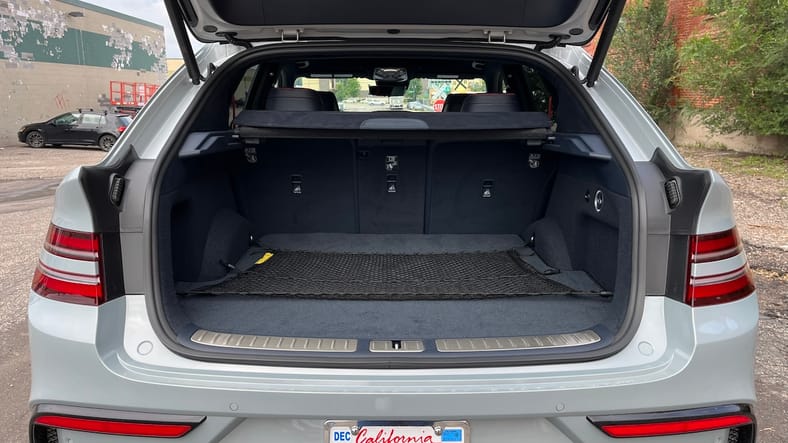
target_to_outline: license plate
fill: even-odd
[[[325,443],[470,443],[470,431],[468,423],[464,421],[410,422],[376,422],[354,421],[326,421],[325,426]]]

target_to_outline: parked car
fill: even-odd
[[[444,8],[433,0],[421,4],[307,1],[296,10],[284,2],[222,2],[210,0],[166,0],[186,65],[161,88],[101,164],[74,169],[58,187],[52,221],[33,281],[28,313],[32,376],[30,403],[32,442],[128,441],[172,437],[184,442],[280,441],[285,442],[610,442],[632,437],[639,442],[753,442],[755,437],[753,358],[758,317],[757,297],[733,216],[730,190],[716,172],[689,167],[637,101],[601,66],[625,1],[496,2],[481,8]],[[297,85],[326,85],[338,77],[374,81],[378,91],[403,90],[412,78],[434,86],[469,80],[486,86],[486,93],[447,96],[444,112],[334,111],[326,94]],[[195,58],[188,39],[188,30],[206,45]],[[599,33],[593,58],[581,48]]]
[[[433,110],[432,106],[425,104],[422,103],[418,101],[409,101],[407,105],[408,110],[423,111],[428,111],[432,112]]]
[[[63,145],[96,145],[106,151],[112,147],[119,136],[131,122],[132,118],[128,114],[88,111],[79,110],[75,112],[70,112],[59,115],[44,122],[27,124],[18,131],[18,140],[36,149],[48,145],[58,146]]]

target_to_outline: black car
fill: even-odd
[[[80,111],[66,113],[40,123],[34,123],[23,126],[18,132],[18,140],[35,148],[39,148],[48,145],[97,145],[104,150],[109,150],[120,135],[132,121],[131,117],[127,114],[89,111],[78,110]]]

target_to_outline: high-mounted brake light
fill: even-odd
[[[755,289],[750,271],[737,230],[734,228],[726,231],[711,234],[695,235],[690,238],[689,267],[685,302],[693,307],[706,306],[734,301],[750,295]]]
[[[104,302],[105,298],[102,282],[100,255],[100,242],[97,234],[67,230],[54,225],[50,225],[39,263],[34,275],[32,287],[33,291],[44,297],[66,302],[91,305],[98,305]]]

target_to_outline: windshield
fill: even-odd
[[[394,94],[390,96],[370,94],[370,88],[375,89],[376,81],[366,78],[330,78],[298,77],[295,82],[295,87],[333,93],[337,99],[339,110],[346,112],[366,112],[392,110],[397,111],[424,112],[440,112],[448,95],[455,94],[484,93],[487,89],[485,82],[480,78],[467,79],[437,78],[411,78],[404,91],[400,91],[401,95]]]

